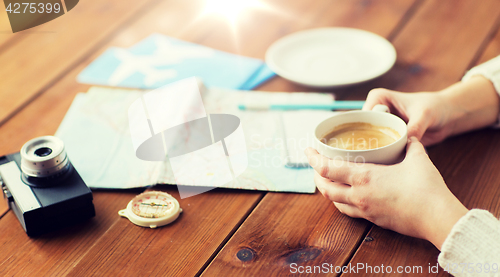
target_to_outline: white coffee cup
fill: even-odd
[[[361,163],[393,164],[401,161],[404,156],[404,152],[407,142],[407,125],[402,119],[395,115],[389,113],[388,107],[384,105],[377,105],[370,111],[351,111],[337,114],[324,120],[315,128],[314,135],[315,146],[319,153],[331,159]],[[346,149],[336,148],[325,144],[320,140],[337,126],[347,123],[357,123],[355,122],[368,123],[377,126],[388,127],[397,132],[401,137],[394,142],[385,146],[377,148],[365,150]]]

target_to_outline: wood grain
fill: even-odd
[[[72,275],[81,276],[83,271],[87,275],[106,275],[111,272],[125,276],[135,276],[151,270],[151,274],[163,275],[166,270],[177,276],[195,275],[203,269],[241,222],[262,197],[263,192],[246,192],[225,190],[206,193],[202,196],[189,198],[180,202],[185,212],[172,228],[166,229],[150,230],[136,227],[126,220],[117,216],[118,208],[124,208],[131,195],[123,194],[126,201],[121,201],[115,197],[108,198],[114,209],[107,210],[96,204],[96,212],[107,215],[106,224],[99,230],[84,230],[90,234],[77,240],[65,241],[56,238],[65,230],[53,235],[53,241],[45,241],[47,254],[54,253],[54,259],[40,257],[31,263],[26,262],[33,253],[28,251],[30,245],[17,252],[14,244],[9,244],[10,250],[5,253],[4,260],[9,260],[5,273],[15,275],[35,274],[40,276],[55,275]],[[94,53],[69,72],[64,72],[64,76],[0,127],[0,153],[6,154],[18,150],[25,141],[36,136],[54,133],[77,92],[87,91],[89,86],[76,83],[75,80],[78,73],[107,47],[112,45],[126,47],[140,40],[152,32],[173,33],[178,29],[179,19],[175,12],[182,7],[186,9],[183,20],[189,21],[197,13],[189,3],[179,1],[171,3],[164,3],[158,8],[137,19],[137,23],[112,38],[101,50]],[[9,233],[11,240],[17,244],[25,244],[28,238],[19,228]],[[9,212],[0,222],[0,227],[7,228],[19,223]],[[178,36],[198,42],[196,33],[192,38],[190,32],[181,32]],[[167,23],[158,29],[152,28],[146,30],[144,26],[157,26],[158,20]],[[94,191],[94,196],[98,199],[103,192]],[[173,15],[166,20],[160,20],[169,13]],[[162,266],[154,267],[150,264],[160,262]],[[169,238],[175,238],[174,244],[170,242]],[[64,253],[72,253],[67,257],[63,257]],[[172,192],[176,188],[167,188]],[[20,262],[23,266],[15,266]],[[164,262],[166,256],[168,261]]]
[[[451,11],[447,1],[427,1],[396,38],[394,43],[399,52],[398,66],[386,76],[377,81],[382,85],[384,81],[394,89],[406,91],[437,90],[445,87],[459,80],[481,50],[484,43],[489,41],[498,27],[497,20],[499,16],[498,1],[482,2],[481,7],[467,1],[455,2]],[[483,130],[449,139],[428,149],[429,156],[443,176],[450,189],[468,208],[479,207],[488,209],[499,215],[498,197],[500,196],[498,166],[498,158],[500,154],[499,133],[489,130]],[[397,234],[374,226],[367,235],[371,239],[362,243],[350,264],[364,263],[375,266],[383,264],[396,270],[398,266],[422,267],[424,273],[430,275],[428,266],[435,266],[439,252],[433,245],[425,241]],[[449,276],[439,266],[439,276]],[[458,35],[443,36],[443,33]],[[402,80],[395,80],[396,76]],[[342,274],[348,276],[355,274]]]
[[[119,27],[124,25],[136,14],[140,14],[143,9],[153,9],[156,0],[144,1],[127,0],[123,1],[108,1],[90,0],[81,2],[70,13],[40,26],[15,34],[0,34],[0,37],[9,36],[16,36],[15,42],[8,43],[8,47],[0,47],[0,75],[2,79],[0,86],[0,125],[32,99],[60,78],[62,73],[70,69],[84,57],[95,51],[95,47],[106,41]]]
[[[353,219],[341,214],[332,204],[319,193],[310,195],[298,194],[268,193],[204,272],[202,276],[281,276],[293,273],[293,267],[300,266],[316,266],[326,263],[336,266],[345,264],[349,259],[370,225],[367,221]]]
[[[8,212],[0,221],[0,243],[2,250],[0,254],[0,276],[65,276],[85,255],[91,246],[98,242],[105,233],[120,220],[117,212],[124,207],[138,191],[129,191],[111,192],[101,191],[94,194],[94,205],[96,209],[96,217],[90,220],[74,226],[36,238],[29,238],[22,228],[14,213]]]
[[[6,7],[2,3],[0,6],[0,49],[2,48],[4,44],[10,40],[14,39],[16,36],[12,34],[12,30],[9,21],[7,12],[5,11]]]
[[[397,66],[386,75],[371,82],[347,89],[335,90],[340,98],[363,99],[370,88],[378,86],[410,91],[438,89],[458,80],[473,61],[486,59],[498,52],[498,1],[485,0],[479,5],[474,1],[393,0],[389,1],[352,0],[268,0],[266,10],[253,9],[243,13],[235,26],[217,15],[202,15],[204,0],[136,1],[89,1],[83,1],[67,15],[38,27],[40,31],[13,34],[0,33],[0,125],[0,156],[16,151],[30,138],[54,133],[76,94],[87,90],[89,86],[74,82],[78,73],[109,46],[127,47],[155,32],[164,34],[229,52],[262,59],[268,46],[282,36],[303,29],[327,26],[341,26],[362,28],[392,39],[398,52]],[[135,226],[117,214],[138,191],[98,191],[93,192],[97,216],[88,222],[34,239],[28,238],[11,211],[0,218],[0,276],[104,276],[113,275],[126,276],[149,275],[165,276],[220,275],[287,275],[290,271],[290,264],[317,265],[324,262],[336,265],[358,262],[372,264],[423,266],[435,265],[437,250],[427,242],[403,236],[375,227],[365,236],[371,224],[364,220],[357,220],[341,215],[330,202],[317,193],[310,195],[275,193],[248,192],[233,190],[216,190],[180,201],[184,214],[172,225],[153,230]],[[498,198],[500,193],[495,183],[500,177],[493,168],[500,150],[498,132],[484,130],[448,140],[444,143],[429,149],[429,153],[454,193],[470,207],[491,208],[499,216]],[[311,91],[278,77],[260,87],[270,91]],[[174,187],[157,187],[163,190],[178,196]],[[6,24],[0,17],[0,28]],[[361,242],[354,258],[350,259]]]
[[[121,219],[104,234],[88,251],[72,269],[68,276],[107,276],[111,275],[120,276],[195,276],[219,249],[258,202],[263,194],[259,192],[243,192],[236,190],[222,190],[218,189],[185,199],[180,199],[175,187],[168,186],[155,189],[168,192],[178,199],[183,212],[175,222],[162,228],[154,229],[144,228],[132,225],[127,219]]]
[[[282,32],[274,34],[274,38],[267,43],[265,50],[276,39],[293,32],[308,28],[323,27],[331,26],[336,27],[347,27],[358,28],[373,32],[387,38],[392,37],[394,32],[399,30],[406,23],[407,17],[411,17],[415,11],[419,9],[422,1],[342,1],[328,1],[329,5],[322,7],[321,16],[314,14],[308,16],[300,10],[296,11],[296,17],[289,21],[280,23]],[[267,91],[282,91],[301,92],[306,91],[335,92],[338,99],[345,98],[346,93],[352,99],[364,99],[368,90],[364,85],[346,89],[311,89],[291,82],[280,77],[276,77],[258,88]],[[368,87],[376,87],[373,82],[369,82]],[[298,18],[298,23],[295,22],[295,18]],[[264,49],[261,56],[264,56]],[[292,26],[302,23],[295,27]]]
[[[442,89],[459,80],[474,60],[477,54],[490,39],[496,30],[498,14],[498,0],[486,1],[480,5],[473,1],[454,1],[446,0],[442,1],[428,0],[423,3],[410,20],[392,41],[396,49],[398,57],[395,66],[386,74],[379,78],[364,84],[349,88],[335,90],[339,99],[355,99],[360,100],[365,99],[367,94],[371,89],[380,87],[408,92],[425,91],[433,91]]]
[[[500,19],[497,21],[496,32],[492,32],[492,38],[488,42],[485,49],[481,54],[479,58],[474,65],[480,64],[489,60],[499,55],[500,55],[500,29],[498,25],[500,24]]]

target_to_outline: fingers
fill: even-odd
[[[334,202],[334,204],[340,212],[351,217],[356,218],[364,218],[364,217],[361,211],[356,207],[352,205],[342,203]]]
[[[400,117],[407,122],[408,128],[408,137],[416,136],[418,140],[421,140],[430,123],[429,116],[429,109],[425,108],[417,109],[412,109],[415,111],[408,111],[406,104],[410,105],[413,103],[401,93],[381,88],[370,90],[362,110],[372,110],[375,105],[380,104],[384,104],[390,108],[390,112]]]
[[[352,175],[359,171],[359,167],[364,166],[361,164],[357,164],[347,161],[337,159],[333,160],[326,157],[320,154],[314,149],[309,147],[305,150],[305,154],[307,155],[309,163],[318,174],[322,177],[327,178],[334,181],[347,184],[351,184],[352,179]]]
[[[372,89],[369,93],[363,106],[363,110],[372,110],[375,105],[379,104],[383,104],[389,107],[391,107],[390,98],[391,100],[391,91],[386,89],[380,88],[375,88],[377,89]]]
[[[358,208],[352,204],[350,200],[350,196],[352,192],[351,186],[344,184],[332,181],[328,179],[321,177],[319,174],[315,173],[314,179],[317,187],[324,197],[332,201],[337,208],[342,213],[347,215],[351,217],[359,218],[363,218],[362,212]]]
[[[408,137],[416,137],[419,141],[423,136],[424,134],[427,129],[429,124],[427,112],[424,110],[412,115],[409,119],[408,124]]]
[[[413,157],[417,155],[425,155],[427,158],[427,154],[424,147],[420,141],[414,136],[412,138],[411,136],[407,145],[407,153],[405,159]]]
[[[350,192],[351,194],[350,186],[342,183],[332,181],[326,178],[321,177],[317,172],[315,172],[314,181],[318,189],[322,194],[326,198],[333,202],[337,202],[349,204],[350,203],[349,199]]]
[[[406,122],[410,121],[409,120],[409,114],[407,110],[409,104],[407,96],[403,93],[380,88],[370,90],[362,110],[372,110],[377,104],[381,104],[385,105],[389,108],[389,112],[401,118]]]
[[[424,146],[430,146],[437,143],[442,141],[446,138],[446,134],[441,130],[432,132],[429,132],[427,129],[420,141]]]

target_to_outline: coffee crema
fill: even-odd
[[[347,150],[368,150],[383,147],[393,143],[402,136],[396,131],[388,127],[373,125],[369,123],[355,122],[353,123],[347,123],[339,125],[320,139],[321,142],[332,147]]]

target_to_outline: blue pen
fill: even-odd
[[[241,104],[237,106],[241,110],[300,110],[304,109],[323,110],[352,110],[361,109],[366,101],[334,101],[334,102],[323,104],[270,104],[272,105],[266,104],[253,103],[251,104]]]

